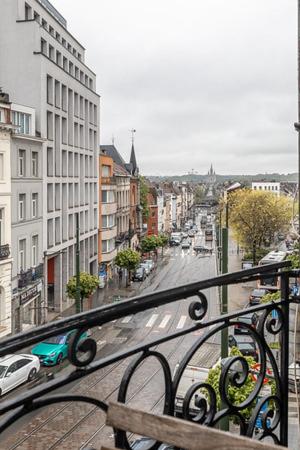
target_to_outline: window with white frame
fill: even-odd
[[[104,177],[109,177],[110,175],[110,166],[104,165],[102,165],[101,170],[101,175]]]
[[[18,261],[18,265],[19,273],[20,273],[25,270],[26,266],[26,239],[23,239],[19,240],[19,246]]]
[[[110,190],[102,190],[101,193],[101,197],[102,203],[114,203],[115,201],[115,192]]]
[[[34,177],[38,177],[38,152],[32,152],[32,176]]]
[[[3,245],[4,243],[4,208],[0,208],[0,245]]]
[[[25,168],[26,156],[26,151],[24,150],[19,149],[18,164],[18,174],[20,177],[24,177],[25,176],[25,172],[26,166]]]
[[[115,226],[115,215],[103,215],[102,218],[102,228],[111,228]]]
[[[3,180],[4,176],[4,154],[2,153],[0,153],[0,180]]]
[[[19,194],[19,220],[25,220],[25,204],[26,198],[25,194]]]
[[[24,113],[15,111],[13,111],[12,116],[12,121],[15,126],[17,126],[16,133],[25,134],[29,135],[30,133],[30,125],[31,115],[29,114]]]
[[[32,259],[31,264],[32,262],[32,267],[36,267],[38,264],[38,235],[34,235],[36,236],[32,236]]]
[[[38,193],[33,193],[32,196],[32,218],[36,218],[38,215]]]
[[[102,242],[102,253],[107,253],[112,252],[115,248],[115,239],[113,238],[114,239],[104,240]]]

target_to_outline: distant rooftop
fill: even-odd
[[[38,0],[48,11],[55,19],[59,21],[61,25],[65,28],[67,28],[67,22],[66,20],[57,10],[50,2],[49,0]]]

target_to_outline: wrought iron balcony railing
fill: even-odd
[[[9,244],[5,244],[7,245],[0,245],[0,260],[7,259],[10,255],[10,249]]]
[[[276,444],[287,445],[288,437],[288,418],[289,312],[290,304],[300,301],[295,297],[291,298],[289,292],[289,279],[299,277],[300,273],[286,270],[289,263],[283,262],[228,274],[163,291],[151,293],[124,301],[117,302],[69,317],[2,340],[0,348],[0,357],[16,352],[57,335],[74,330],[68,349],[68,360],[74,366],[74,370],[62,375],[57,374],[50,380],[0,403],[0,434],[18,419],[43,407],[64,402],[71,404],[81,403],[81,412],[79,426],[74,422],[69,425],[76,430],[99,411],[106,413],[109,398],[117,393],[118,401],[125,403],[134,397],[140,386],[132,386],[132,381],[138,369],[149,359],[155,359],[159,366],[154,375],[162,374],[164,392],[160,400],[164,414],[172,416],[176,414],[175,400],[179,385],[185,371],[194,356],[217,335],[224,330],[238,325],[250,335],[256,346],[258,363],[254,369],[242,355],[230,356],[220,363],[220,382],[214,385],[205,382],[197,382],[189,388],[183,399],[181,416],[186,420],[216,428],[224,418],[238,422],[240,434],[261,440],[271,438]],[[96,330],[125,317],[156,308],[173,304],[185,309],[190,322],[186,327],[176,328],[163,336],[149,334],[140,339],[128,340],[126,347],[117,346],[114,352],[103,356],[97,353]],[[270,274],[278,276],[281,282],[281,299],[275,303],[261,304],[236,312],[207,319],[209,304],[206,294],[209,288],[217,292],[218,287],[268,278]],[[252,388],[242,399],[240,403],[233,402],[229,394],[231,388],[242,389],[249,377],[254,374],[255,378]],[[102,395],[102,388],[95,396],[94,386],[105,382],[106,377],[114,381],[113,370],[124,371],[123,378]],[[183,340],[188,338],[189,346],[185,348],[174,374],[171,366],[172,352],[169,351],[173,343],[178,351]],[[130,449],[127,433],[115,430],[116,447]],[[249,323],[238,321],[240,316],[255,312],[259,319],[255,329]],[[274,356],[267,336],[278,339],[281,350],[279,362]],[[272,392],[264,392],[264,384],[267,377],[273,380]],[[54,418],[63,413],[65,406],[56,406]],[[98,434],[104,427],[102,418],[95,428]],[[86,414],[82,412],[82,401],[90,406]],[[79,391],[80,383],[85,386],[84,394]],[[167,353],[163,354],[163,344],[167,344]],[[75,381],[77,386],[75,394],[72,388]],[[88,329],[91,335],[83,337]],[[23,444],[29,435],[24,434]],[[30,437],[35,431],[30,428]],[[64,436],[70,436],[70,429]],[[195,393],[198,395],[194,405]],[[260,423],[259,431],[257,425],[258,419]],[[94,378],[88,378],[92,373]],[[142,384],[148,382],[143,379]]]
[[[43,277],[43,264],[40,264],[40,265],[22,272],[18,275],[18,289],[22,289],[33,283],[35,281]]]

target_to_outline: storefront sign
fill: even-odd
[[[43,284],[39,283],[38,284],[32,287],[21,294],[20,295],[20,305],[24,305],[25,304],[40,292],[41,292],[42,285]]]

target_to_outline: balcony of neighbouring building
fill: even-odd
[[[10,256],[10,248],[9,244],[4,244],[6,245],[0,245],[0,260],[4,260],[9,258]]]
[[[18,289],[23,289],[27,287],[43,277],[43,272],[44,268],[43,264],[41,264],[36,267],[29,269],[18,274]]]

